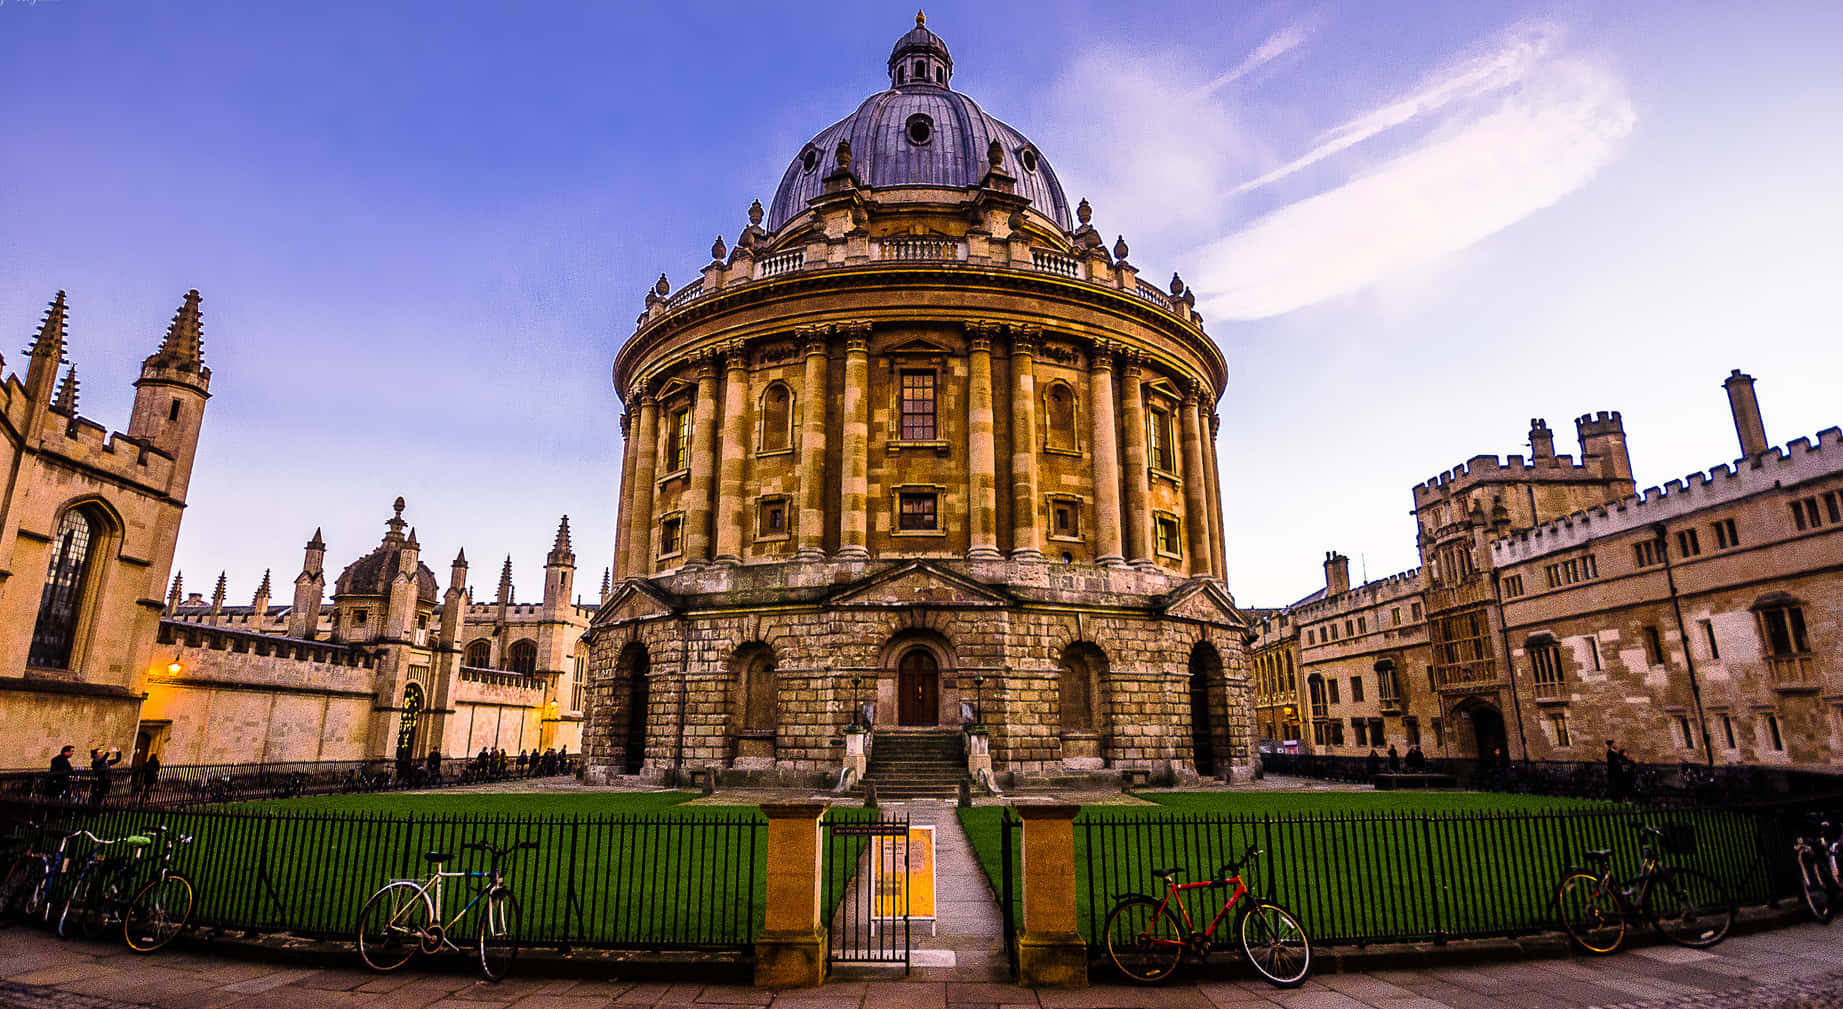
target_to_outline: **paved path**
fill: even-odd
[[[144,958],[108,944],[62,941],[35,929],[0,930],[0,1005],[28,1009],[120,1009],[126,1005],[187,1009],[377,1006],[392,1009],[714,1009],[726,1006],[769,1006],[773,1009],[1109,1009],[1273,1009],[1581,1009],[1612,1006],[1674,1009],[1843,1009],[1842,933],[1804,924],[1774,932],[1737,937],[1706,953],[1655,946],[1605,958],[1577,958],[1477,966],[1315,976],[1299,991],[1281,992],[1225,968],[1218,977],[1183,973],[1178,984],[1145,990],[1107,984],[1071,991],[1030,991],[1005,983],[929,979],[836,981],[818,989],[772,992],[742,986],[518,977],[493,985],[460,973],[408,972],[382,976],[354,968],[308,969],[170,951]]]

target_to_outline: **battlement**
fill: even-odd
[[[1387,603],[1419,594],[1423,587],[1421,568],[1416,567],[1364,583],[1340,594],[1302,603],[1284,612],[1302,622]]]
[[[1413,492],[1417,506],[1439,500],[1461,490],[1481,483],[1522,481],[1529,482],[1598,481],[1607,479],[1598,468],[1575,462],[1572,456],[1565,454],[1533,458],[1517,454],[1501,458],[1495,455],[1481,454],[1414,487]]]
[[[144,440],[121,432],[113,432],[103,425],[82,416],[71,417],[52,412],[40,432],[42,451],[66,459],[81,466],[100,471],[131,486],[142,487],[164,495],[170,485],[173,472],[173,457]],[[14,429],[23,430],[31,402],[25,386],[15,373],[0,383],[0,409]]]
[[[1597,539],[1816,478],[1843,473],[1843,429],[1833,427],[1817,433],[1815,442],[1803,437],[1790,442],[1783,448],[1768,449],[1755,464],[1745,460],[1720,465],[1610,503],[1573,513],[1530,530],[1516,532],[1491,544],[1494,566],[1498,568],[1582,545]]]
[[[1617,411],[1601,411],[1594,414],[1585,414],[1575,420],[1578,435],[1583,438],[1599,435],[1624,434],[1621,414]]]

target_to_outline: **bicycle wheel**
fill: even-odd
[[[1121,973],[1135,983],[1154,983],[1167,978],[1179,965],[1186,946],[1183,930],[1175,917],[1168,910],[1161,913],[1160,902],[1150,897],[1136,896],[1121,900],[1110,912],[1104,927],[1106,949],[1110,960]]]
[[[481,968],[484,976],[495,981],[505,977],[517,957],[520,947],[520,920],[518,904],[512,892],[504,887],[496,887],[485,896],[481,911],[478,945]]]
[[[1693,869],[1671,869],[1653,881],[1645,896],[1643,908],[1656,929],[1672,942],[1691,948],[1706,948],[1721,941],[1731,928],[1735,914],[1735,902],[1727,887],[1709,875]]]
[[[14,860],[0,884],[0,928],[10,923],[14,917],[22,913],[43,874],[44,868],[43,858],[32,855],[24,855]]]
[[[96,886],[97,874],[92,870],[86,869],[81,871],[70,887],[56,914],[55,931],[61,938],[68,938],[77,934],[80,920]]]
[[[127,884],[125,868],[105,868],[91,888],[90,896],[77,920],[77,932],[83,939],[94,940],[102,937],[111,925],[119,919],[123,909]]]
[[[1601,955],[1613,953],[1622,944],[1625,928],[1625,916],[1620,910],[1614,897],[1603,889],[1599,878],[1589,873],[1577,872],[1565,877],[1557,888],[1555,899],[1562,926],[1576,946],[1586,952]]]
[[[1797,853],[1805,903],[1818,923],[1829,924],[1834,914],[1833,892],[1816,853],[1808,850],[1801,850]]]
[[[1252,966],[1271,985],[1281,988],[1293,988],[1303,983],[1310,973],[1312,953],[1309,937],[1294,915],[1277,904],[1263,901],[1257,903],[1240,918],[1237,932],[1243,951]]]
[[[150,953],[169,943],[185,927],[193,907],[194,895],[192,886],[184,876],[170,874],[147,884],[132,898],[123,916],[123,934],[128,948],[141,953]]]
[[[404,881],[389,883],[374,894],[360,912],[357,929],[357,946],[362,959],[373,970],[387,972],[402,966],[421,948],[423,938],[435,916],[429,899],[416,884]]]

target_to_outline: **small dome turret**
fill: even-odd
[[[914,28],[899,39],[893,48],[888,63],[889,76],[892,87],[912,85],[946,87],[951,79],[953,63],[945,42],[926,27],[925,13],[918,11]]]

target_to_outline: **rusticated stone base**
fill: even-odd
[[[763,931],[755,945],[755,963],[754,984],[759,987],[781,988],[818,986],[825,981],[827,961],[827,934],[823,928],[813,932],[777,933]]]

